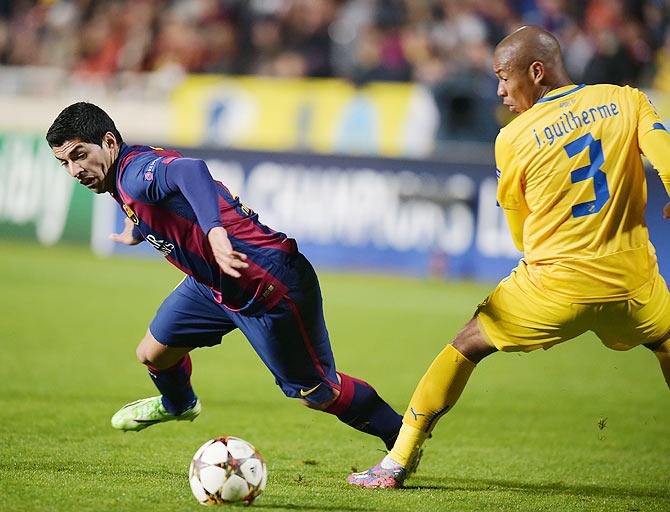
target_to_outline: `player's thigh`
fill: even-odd
[[[641,344],[652,344],[667,339],[670,332],[670,292],[662,276],[658,274],[652,282],[635,297],[629,300],[605,304],[601,306],[596,317],[593,330],[607,347],[617,350],[626,350]]]
[[[519,267],[512,272],[510,276],[501,281],[491,294],[478,307],[476,315],[480,330],[489,343],[500,351],[529,351],[541,348],[547,349],[556,344],[572,339],[589,329],[589,308],[581,305],[558,301],[547,296],[531,282],[524,262],[520,262]]]
[[[339,389],[334,359],[332,352],[323,314],[321,294],[317,278],[310,266],[303,269],[304,274],[300,280],[300,286],[293,290],[268,312],[258,317],[248,317],[241,315],[233,315],[234,319],[262,360],[275,377],[277,384],[288,397],[301,398],[315,404],[320,404],[331,400],[334,395],[334,389]]]
[[[191,348],[216,345],[221,342],[221,337],[237,327],[220,304],[215,302],[209,289],[189,276],[183,280],[163,302],[157,312],[149,327],[149,331],[158,342],[169,347],[186,347]]]

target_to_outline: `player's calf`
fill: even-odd
[[[334,415],[341,421],[358,430],[381,438],[389,450],[392,446],[398,435],[402,422],[402,417],[394,410],[380,397],[372,386],[366,382],[338,372],[341,386],[339,394],[336,398],[324,411]]]
[[[301,399],[300,402],[305,406],[311,409],[324,411],[328,409],[330,406],[336,402],[340,394],[340,393],[337,389],[333,389],[333,393],[334,395],[332,399],[323,402],[317,403],[305,399]]]
[[[177,416],[193,407],[197,400],[196,396],[190,382],[192,371],[191,359],[188,353],[191,349],[183,347],[171,347],[158,342],[148,330],[136,350],[137,359],[148,368],[150,377],[162,396],[162,405],[170,415]]]

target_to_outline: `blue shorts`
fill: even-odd
[[[316,404],[333,399],[333,389],[339,389],[334,359],[323,315],[321,293],[316,273],[305,257],[300,254],[296,265],[287,278],[289,290],[276,306],[259,316],[248,316],[232,311],[215,301],[211,289],[188,276],[161,304],[150,326],[150,332],[160,343],[173,347],[195,347],[212,346],[220,343],[223,336],[236,328],[240,329],[270,371],[286,396],[294,398],[302,398]]]

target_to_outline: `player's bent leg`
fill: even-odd
[[[358,430],[381,438],[388,450],[392,447],[397,437],[403,418],[383,400],[372,386],[366,382],[349,376],[340,372],[336,372],[340,386],[340,390],[334,387],[331,388],[334,397],[327,400],[317,400],[301,399],[301,403],[309,408],[326,412],[334,415],[341,421]]]
[[[136,348],[136,355],[139,362],[145,365],[158,369],[167,369],[179,363],[183,358],[193,348],[187,347],[171,347],[157,341],[148,329],[145,335]]]
[[[368,488],[393,488],[402,487],[405,479],[415,470],[422,453],[421,447],[440,418],[454,406],[461,394],[477,362],[497,350],[487,343],[478,326],[476,319],[472,319],[456,337],[453,343],[447,346],[435,359],[417,386],[403,419],[403,423],[398,437],[390,453],[378,464],[367,471],[350,475],[347,481],[353,485]],[[461,350],[470,356],[471,360],[463,354]]]
[[[333,388],[333,398],[329,400],[317,403],[313,402],[308,401],[310,400],[301,399],[300,402],[307,407],[311,409],[323,411],[327,410],[329,407],[335,403],[340,395],[339,390]]]
[[[646,344],[645,346],[654,352],[658,360],[667,385],[670,389],[670,337],[664,341],[651,344]]]
[[[271,372],[286,396],[301,399],[310,402],[308,406],[335,415],[339,420],[360,431],[380,438],[389,449],[396,439],[402,420],[401,416],[384,401],[370,384],[337,371],[324,318],[319,284],[313,267],[301,256],[296,273],[297,278],[292,290],[279,304],[260,318],[251,318],[236,314],[233,318]]]
[[[476,316],[458,333],[452,344],[457,351],[467,359],[476,365],[484,358],[496,352],[498,349],[487,342],[480,328]]]
[[[151,378],[155,385],[162,395],[162,405],[169,414],[176,416],[193,409],[197,403],[197,399],[190,382],[192,371],[191,359],[188,353],[191,349],[190,347],[172,347],[161,343],[155,339],[150,330],[147,331],[136,351],[139,361],[147,366]]]
[[[386,402],[381,398],[373,387],[365,381],[352,377],[341,372],[336,372],[340,383],[340,390],[335,400],[322,410],[337,417],[342,422],[362,432],[379,437],[384,442],[387,449],[391,449],[398,435],[402,422],[402,417]]]
[[[190,357],[188,353],[191,348],[179,347],[172,347],[159,343],[148,330],[145,336],[137,347],[136,354],[139,361],[147,366],[151,379],[162,395],[140,400],[127,404],[118,411],[112,418],[112,426],[117,429],[127,431],[138,431],[155,424],[173,420],[181,421],[186,420],[192,421],[199,415],[201,408],[200,402],[196,396],[190,383],[190,378],[192,370]]]

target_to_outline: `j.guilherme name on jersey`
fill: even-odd
[[[565,112],[560,115],[557,121],[547,126],[540,130],[545,137],[541,139],[536,128],[532,130],[537,143],[538,150],[545,144],[553,145],[556,139],[566,136],[575,130],[582,127],[614,116],[618,116],[620,112],[618,105],[613,102],[608,105],[604,104],[584,109],[580,112],[574,113],[570,111]]]

